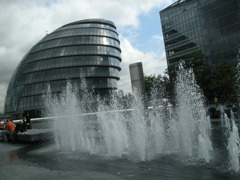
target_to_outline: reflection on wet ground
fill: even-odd
[[[103,157],[91,156],[77,152],[62,152],[56,149],[52,142],[48,142],[35,144],[14,144],[0,143],[0,179],[51,179],[112,179],[135,179],[139,180],[144,179],[179,179],[202,179],[233,180],[240,179],[240,174],[232,173],[228,171],[228,163],[224,137],[220,131],[213,131],[214,152],[213,159],[210,163],[196,162],[188,160],[172,155],[168,155],[156,158],[155,160],[142,162],[133,162],[125,158],[117,159],[110,159]]]

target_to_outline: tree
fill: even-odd
[[[204,95],[209,102],[212,102],[215,97],[216,97],[222,102],[236,103],[237,97],[236,88],[240,79],[238,72],[240,68],[240,65],[238,69],[236,66],[227,63],[223,60],[219,62],[217,66],[211,66],[205,63],[205,59],[202,53],[198,51],[186,56],[184,60],[182,60],[184,64],[184,68],[187,69],[192,68],[195,75],[195,79],[197,83],[200,87]],[[144,76],[145,80],[146,88],[146,96],[150,99],[152,90],[154,89],[159,92],[159,97],[161,96],[167,98],[174,105],[174,91],[178,69],[178,64],[176,65],[170,65],[165,71],[165,76],[158,75],[154,75]]]
[[[205,63],[204,58],[201,52],[195,52],[185,57],[184,61],[184,68],[187,69],[192,68],[195,75],[196,82],[200,87],[204,95],[209,102],[213,101],[214,97],[217,97],[222,102],[226,102],[235,103],[236,92],[235,90],[237,82],[237,70],[236,66],[228,64],[225,61],[221,60],[217,66],[211,66]],[[173,91],[178,69],[178,66],[174,65],[169,66],[166,72],[169,76],[171,93]]]
[[[185,63],[186,69],[191,68],[192,68],[195,75],[195,79],[197,83],[200,87],[205,97],[210,100],[211,98],[212,100],[211,93],[210,84],[212,76],[212,70],[211,66],[205,63],[205,59],[203,53],[202,55],[201,51],[196,51],[186,57],[184,61]]]
[[[231,65],[224,62],[221,62],[217,67],[217,68],[213,70],[212,76],[210,80],[209,78],[209,88],[212,93],[212,96],[214,96],[218,98],[222,102],[226,102],[235,103],[236,101],[236,92],[235,90],[237,82],[237,69],[236,67]]]
[[[145,96],[148,102],[147,103],[151,104],[150,101],[157,100],[159,100],[163,98],[167,98],[169,97],[168,94],[169,80],[168,76],[164,75],[165,76],[159,75],[155,75],[156,74],[152,75],[144,75],[145,85],[146,89],[146,93]]]

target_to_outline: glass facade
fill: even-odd
[[[9,84],[5,104],[5,113],[17,118],[19,114],[21,114],[26,111],[33,113],[41,110],[42,106],[42,96],[48,84],[50,84],[53,93],[61,93],[62,89],[66,86],[67,79],[71,79],[74,84],[80,83],[80,77],[85,77],[88,88],[92,89],[103,94],[108,93],[109,91],[117,89],[117,80],[119,80],[119,76],[121,57],[120,43],[116,29],[116,27],[113,22],[102,19],[88,19],[67,24],[57,29],[53,32],[47,35],[35,45],[30,50],[21,61],[15,71]],[[36,114],[32,116],[37,116]]]
[[[160,16],[164,39],[166,53],[168,65],[175,64],[188,55],[195,51],[201,51],[205,57],[208,64],[211,65],[217,64],[221,59],[229,63],[235,64],[239,46],[240,44],[240,0],[179,0],[174,3],[160,12]]]

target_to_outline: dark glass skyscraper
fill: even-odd
[[[43,91],[46,87],[46,84],[50,84],[52,93],[61,93],[62,89],[66,86],[67,79],[77,83],[82,75],[86,78],[86,82],[89,88],[94,88],[95,92],[102,94],[106,94],[112,90],[117,89],[117,80],[119,80],[119,76],[121,57],[120,42],[116,31],[116,27],[113,22],[102,19],[88,19],[67,24],[57,29],[53,32],[47,35],[35,45],[31,49],[21,61],[15,71],[9,84],[5,102],[5,113],[16,117],[20,114],[26,111],[29,111],[36,116],[42,107],[42,97]]]
[[[240,0],[179,0],[177,1],[160,12],[161,21],[164,39],[166,54],[168,65],[175,64],[188,55],[196,51],[201,51],[205,57],[206,63],[213,66],[220,61],[225,61],[232,64],[236,64],[236,59],[240,42]]]

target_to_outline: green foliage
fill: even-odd
[[[235,93],[235,87],[237,83],[237,68],[224,62],[221,62],[213,72],[212,75],[211,79],[209,81],[209,90],[213,93],[211,98],[215,98],[213,96],[217,97],[222,102],[230,102],[234,103],[236,99],[235,98],[236,94]]]
[[[116,92],[114,97],[116,98],[116,99],[118,103],[118,107],[119,105],[118,109],[128,109],[133,107],[131,107],[131,103],[133,100],[133,95],[130,93],[124,94],[122,90],[119,90],[117,94]]]
[[[222,60],[217,66],[212,67],[205,63],[204,62],[204,57],[201,52],[195,52],[190,55],[186,57],[183,61],[185,65],[184,68],[189,69],[187,68],[192,68],[195,75],[196,82],[200,87],[204,95],[209,102],[212,102],[215,97],[219,98],[219,102],[227,102],[234,103],[236,102],[236,98],[237,74],[238,70],[236,66],[228,64]],[[174,105],[174,88],[176,81],[177,73],[178,69],[178,65],[170,65],[166,70],[164,76],[158,75],[153,75],[145,76],[146,91],[147,97],[150,97],[151,90],[154,88],[160,92],[161,96],[168,98]]]
[[[188,55],[184,61],[186,66],[186,70],[188,68],[192,68],[195,75],[195,78],[197,83],[200,87],[203,93],[207,99],[209,99],[211,93],[209,85],[210,82],[212,77],[211,72],[212,70],[210,66],[205,63],[204,62],[204,58],[203,54],[199,51],[198,51]]]
[[[194,52],[183,60],[185,64],[185,68],[188,69],[188,68],[192,68],[195,75],[195,78],[197,83],[200,87],[204,95],[207,99],[211,103],[216,96],[219,100],[219,102],[229,102],[234,103],[236,94],[235,93],[235,88],[237,81],[237,68],[233,65],[228,64],[221,60],[217,66],[211,66],[205,63],[204,62],[204,57],[201,52]],[[172,80],[174,84],[175,82],[177,70],[176,66],[175,68],[170,67],[169,74]],[[171,88],[173,88],[174,85],[171,85]],[[173,71],[175,72],[170,72]]]
[[[148,75],[150,76],[145,75],[144,77],[145,81],[146,92],[148,97],[150,96],[150,93],[153,88],[158,89],[160,91],[162,87],[163,79],[162,81],[162,77],[161,75],[157,75],[153,74],[155,75]]]
[[[145,75],[144,77],[146,90],[146,94],[145,95],[148,101],[149,101],[148,104],[151,101],[160,100],[162,98],[167,98],[169,96],[168,92],[169,84],[169,80],[168,76],[164,75],[165,76],[159,75],[155,75],[156,74],[152,75]],[[152,99],[153,97],[152,96],[157,99]]]

